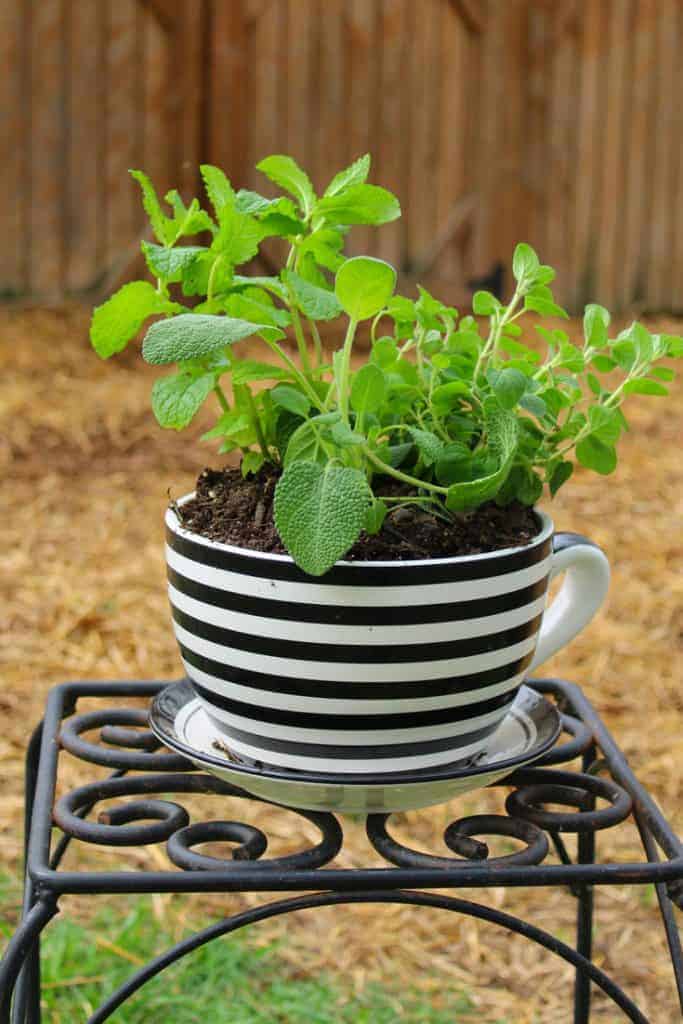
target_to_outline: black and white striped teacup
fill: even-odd
[[[308,577],[288,556],[267,554],[213,542],[182,528],[174,511],[166,515],[169,594],[176,635],[185,669],[203,706],[237,755],[247,760],[310,772],[349,774],[409,771],[442,766],[477,753],[507,713],[525,676],[569,641],[589,622],[605,598],[610,568],[603,552],[579,534],[555,533],[551,518],[537,511],[541,530],[529,545],[478,555],[418,561],[339,562],[322,578]],[[545,612],[549,580],[564,570],[568,573],[556,598]]]

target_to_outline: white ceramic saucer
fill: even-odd
[[[184,755],[198,767],[261,798],[289,806],[308,809],[361,814],[407,810],[437,804],[468,791],[486,786],[537,759],[554,745],[561,730],[560,716],[555,706],[528,686],[522,686],[509,713],[478,754],[439,768],[361,776],[313,773],[250,762],[231,753],[228,740],[217,728],[200,705],[189,682],[181,681],[166,687],[154,700],[150,710],[150,728],[166,746]]]

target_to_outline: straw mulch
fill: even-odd
[[[0,695],[3,798],[0,819],[0,870],[19,871],[23,751],[50,685],[68,678],[175,677],[181,671],[166,609],[161,523],[169,486],[177,496],[186,492],[213,453],[197,440],[204,422],[181,438],[158,429],[148,408],[152,374],[133,351],[105,366],[88,350],[86,310],[68,309],[4,312],[1,317],[0,460],[2,471],[3,572],[0,580],[2,689]],[[558,527],[586,533],[606,549],[615,573],[608,603],[592,626],[545,670],[580,681],[605,717],[638,772],[680,830],[683,757],[681,670],[683,467],[680,452],[683,386],[676,384],[672,399],[632,401],[632,432],[623,443],[617,476],[610,481],[580,472],[551,507]],[[324,967],[344,972],[358,988],[371,979],[407,980],[438,996],[447,987],[470,990],[474,1009],[462,1021],[569,1022],[570,969],[522,940],[456,915],[398,907],[367,906],[310,913],[262,927],[257,938],[286,933],[285,954],[305,972]],[[679,1019],[653,893],[617,888],[599,892],[595,960],[622,980],[657,1024]],[[441,853],[444,825],[461,815],[500,809],[504,789],[475,794],[456,803],[396,817],[393,831],[409,843]],[[474,897],[528,918],[571,942],[575,908],[569,894],[494,890]],[[232,801],[213,801],[208,809],[218,817],[266,823],[273,854],[296,848],[302,834],[315,839],[315,830],[292,814],[265,808],[247,809]],[[80,848],[71,863],[110,865],[164,864],[163,850],[96,852]],[[624,859],[639,855],[635,830],[623,826],[598,838],[600,855]],[[339,865],[373,864],[360,823],[350,823]],[[156,913],[180,921],[188,905],[176,899],[157,899]],[[598,995],[594,1020],[617,1021],[623,1017]],[[206,900],[205,909],[218,916],[241,901],[235,897]],[[84,769],[69,765],[64,783],[84,778]],[[70,906],[81,917],[91,912],[88,900]]]

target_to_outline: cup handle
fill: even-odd
[[[592,619],[604,601],[609,586],[610,574],[609,562],[603,551],[592,542],[578,534],[566,532],[555,534],[553,540],[553,562],[549,580],[566,571],[566,577],[559,592],[544,614],[535,655],[530,666],[530,672],[546,661],[575,637]]]

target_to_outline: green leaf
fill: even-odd
[[[240,467],[242,476],[244,478],[251,474],[257,473],[261,468],[265,462],[265,457],[261,451],[248,451],[243,456]]]
[[[472,453],[468,446],[459,440],[444,446],[435,466],[435,471],[438,482],[443,486],[449,486],[457,481],[470,479],[469,468],[472,458]]]
[[[458,380],[454,380],[435,388],[432,395],[432,402],[436,408],[447,411],[454,407],[458,407],[457,397],[462,396],[467,396],[471,395],[471,387],[464,381]]]
[[[290,156],[283,155],[272,155],[262,160],[255,166],[272,181],[291,195],[297,200],[306,218],[312,212],[316,199],[312,184],[307,175]]]
[[[474,480],[453,484],[448,490],[446,505],[452,511],[464,511],[470,508],[476,508],[484,502],[494,498],[504,483],[512,467],[517,447],[518,431],[517,420],[514,414],[506,410],[501,410],[498,405],[487,402],[485,406],[487,431],[489,448],[497,464],[497,468],[493,472]]]
[[[510,410],[514,408],[527,390],[528,378],[517,369],[504,368],[494,376],[490,382],[500,405],[505,409]]]
[[[218,221],[221,225],[225,210],[233,210],[235,205],[235,193],[223,170],[210,164],[201,164],[200,170],[209,199],[214,209]]]
[[[313,320],[330,320],[339,316],[342,312],[342,308],[334,292],[319,287],[309,282],[293,271],[285,269],[282,273],[284,281],[291,289],[299,309],[308,317]]]
[[[370,535],[375,535],[380,532],[388,511],[386,504],[380,499],[375,498],[367,510],[365,522],[365,532]]]
[[[263,276],[248,276],[235,274],[233,281],[234,287],[245,288],[259,287],[271,292],[283,300],[286,300],[286,289],[282,282],[277,277]]]
[[[398,347],[394,338],[388,337],[381,337],[373,344],[371,352],[371,361],[383,368],[388,367],[395,363],[399,357]]]
[[[623,386],[623,394],[638,394],[660,396],[665,396],[669,394],[669,390],[662,384],[656,381],[645,378],[638,378],[627,382]]]
[[[553,498],[559,489],[572,475],[574,467],[572,463],[568,461],[562,461],[557,464],[552,471],[549,481],[549,490]]]
[[[652,359],[654,352],[654,347],[653,338],[644,326],[637,322],[633,322],[625,333],[635,344],[638,358],[642,362],[648,362]]]
[[[540,420],[547,415],[548,410],[545,401],[537,395],[528,393],[522,396],[519,402],[520,407]]]
[[[672,368],[658,366],[650,369],[649,373],[654,377],[669,382],[675,380],[675,372]]]
[[[515,495],[520,502],[525,505],[530,506],[534,505],[542,495],[543,489],[543,482],[539,476],[532,470],[526,467],[516,467],[520,471],[516,484],[515,491]]]
[[[283,384],[278,384],[270,393],[272,400],[275,405],[303,418],[307,416],[311,404],[308,398],[300,391],[291,385]]]
[[[600,396],[602,392],[602,386],[600,380],[593,374],[589,372],[586,376],[587,383],[590,389],[596,396]]]
[[[636,347],[633,341],[620,335],[618,339],[611,345],[611,352],[621,369],[628,373],[633,367],[636,361]]]
[[[352,408],[358,413],[378,411],[385,402],[387,393],[387,386],[385,376],[381,369],[373,363],[368,363],[359,370],[353,377],[350,395],[350,401]]]
[[[201,232],[214,230],[214,225],[208,213],[201,209],[198,199],[193,198],[190,204],[187,208],[177,190],[171,190],[163,197],[172,206],[174,213],[174,221],[175,237],[180,237],[197,234]]]
[[[430,431],[415,428],[411,428],[409,432],[420,454],[425,466],[429,467],[437,462],[444,453],[444,444],[439,437]]]
[[[123,350],[131,339],[137,334],[145,320],[150,316],[165,313],[169,314],[184,309],[157,292],[149,282],[137,281],[125,285],[104,303],[94,309],[90,330],[90,339],[93,347],[101,358],[105,359]]]
[[[533,295],[526,295],[524,301],[524,306],[526,310],[534,311],[545,316],[569,318],[569,314],[561,307],[551,300]]]
[[[385,307],[392,295],[396,284],[396,272],[390,264],[375,258],[359,256],[347,260],[338,271],[335,280],[335,294],[343,309],[352,320],[357,321],[373,317]]]
[[[264,227],[251,215],[239,213],[234,207],[225,207],[221,215],[219,231],[215,237],[211,248],[212,252],[219,254],[226,262],[232,265],[240,264],[249,261],[258,251],[259,245],[265,235]]]
[[[493,294],[487,291],[479,290],[474,293],[472,300],[472,307],[474,314],[482,316],[490,316],[500,307],[500,303]]]
[[[317,417],[313,420],[306,420],[291,434],[283,462],[285,467],[297,461],[307,460],[318,461],[323,464],[328,461],[328,455],[320,440],[319,430],[316,425],[321,418]],[[337,417],[341,419],[341,413]]]
[[[349,187],[337,195],[327,196],[319,200],[316,206],[316,215],[324,216],[325,220],[334,224],[352,225],[356,224],[379,225],[390,222],[400,217],[401,213],[399,201],[392,193],[381,187],[367,184],[359,184]]]
[[[192,265],[199,255],[204,254],[208,251],[205,247],[196,246],[178,247],[166,247],[143,241],[141,246],[147,265],[152,273],[157,277],[163,278],[167,283],[179,282],[182,278],[184,271]]]
[[[173,242],[176,232],[174,222],[163,214],[155,189],[148,176],[140,170],[131,170],[130,174],[138,183],[142,189],[143,206],[149,218],[154,233],[159,242],[165,245]]]
[[[342,420],[333,424],[330,429],[329,434],[333,442],[341,448],[356,447],[364,444],[366,440],[364,436],[355,432]]]
[[[588,419],[591,429],[591,435],[608,444],[615,444],[619,439],[622,428],[621,417],[617,409],[611,409],[601,405],[591,406],[588,412]]]
[[[617,367],[617,361],[608,356],[604,355],[596,355],[591,360],[591,365],[597,370],[602,373],[609,372]]]
[[[514,250],[513,261],[512,265],[515,278],[518,282],[523,280],[528,281],[534,280],[539,267],[539,260],[537,255],[533,248],[526,243],[519,243]]]
[[[202,441],[214,440],[218,438],[233,437],[241,433],[250,428],[250,420],[248,415],[235,409],[224,412],[214,427],[201,436]]]
[[[371,158],[369,154],[365,154],[345,169],[336,174],[326,189],[324,195],[327,197],[334,196],[348,188],[355,185],[362,184],[366,181],[370,168]]]
[[[182,429],[189,424],[214,386],[214,375],[209,373],[197,377],[185,372],[158,379],[153,385],[152,394],[152,410],[161,427],[178,430]]]
[[[237,361],[233,364],[232,373],[232,380],[234,384],[241,384],[255,381],[272,380],[291,380],[291,372],[283,368],[267,363],[247,359]]]
[[[667,355],[673,358],[679,358],[683,357],[683,337],[672,335],[665,335],[666,352]]]
[[[589,435],[576,445],[576,455],[579,462],[584,466],[602,475],[610,475],[616,467],[617,459],[614,447],[602,441],[594,435]]]
[[[610,313],[603,307],[596,304],[588,304],[585,309],[583,321],[583,327],[586,344],[591,347],[598,349],[604,348],[608,342],[607,329],[610,323]]]
[[[322,576],[344,555],[357,539],[365,524],[367,510],[373,499],[364,474],[356,469],[329,464],[322,466],[314,462],[296,461],[286,467],[276,487],[274,502],[274,518],[281,539],[299,567],[311,575]]]
[[[157,365],[201,358],[225,346],[255,334],[264,326],[237,319],[227,317],[196,314],[186,314],[172,319],[157,322],[150,327],[143,342],[143,358],[149,363]]]

